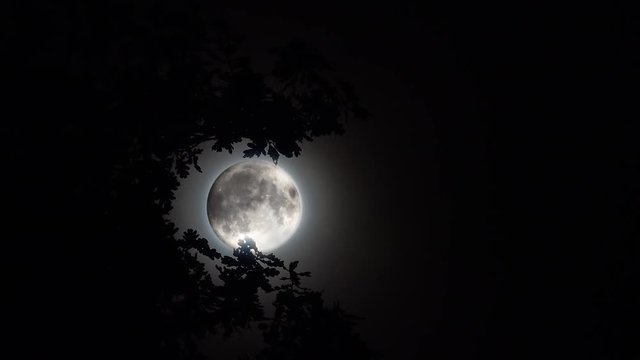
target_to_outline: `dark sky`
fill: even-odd
[[[274,253],[287,260],[299,259],[303,268],[313,271],[310,286],[324,290],[328,301],[340,300],[345,308],[364,318],[359,328],[369,343],[390,357],[409,357],[416,353],[428,330],[424,325],[435,322],[441,308],[446,272],[442,265],[444,255],[447,205],[437,183],[438,164],[435,159],[434,123],[430,119],[423,101],[407,83],[409,74],[400,74],[402,63],[413,64],[423,58],[422,49],[399,48],[400,64],[388,65],[391,49],[386,49],[383,60],[375,57],[376,49],[400,45],[394,43],[408,29],[393,29],[397,25],[402,26],[409,9],[400,11],[391,18],[374,18],[372,14],[354,23],[350,21],[357,11],[334,14],[335,21],[325,22],[327,8],[319,7],[318,11],[298,9],[302,14],[273,14],[271,9],[233,10],[228,20],[238,32],[247,32],[246,51],[259,58],[264,57],[269,47],[296,37],[306,40],[318,48],[336,67],[340,76],[352,82],[362,98],[364,104],[376,117],[366,122],[350,122],[345,135],[317,139],[303,145],[303,153],[298,159],[283,159],[280,163],[299,184],[305,204],[305,218],[294,239]],[[208,231],[203,206],[192,206],[205,197],[214,178],[232,159],[241,160],[241,154],[209,153],[200,160],[206,174],[193,174],[178,194],[177,223],[182,226],[194,225],[205,235]],[[381,36],[381,42],[370,44],[376,36]],[[208,174],[207,166],[217,169]],[[383,9],[375,10],[383,16]]]
[[[358,327],[367,341],[387,358],[481,359],[490,358],[627,358],[638,332],[632,280],[637,274],[636,224],[637,218],[637,125],[622,104],[622,82],[632,57],[627,43],[629,16],[621,8],[545,8],[535,5],[506,8],[484,4],[471,6],[451,2],[429,6],[392,3],[367,4],[275,2],[259,6],[233,6],[227,17],[233,28],[248,35],[244,50],[260,59],[270,45],[298,37],[310,42],[335,64],[339,74],[353,83],[374,118],[367,122],[349,124],[346,135],[319,139],[304,146],[301,158],[283,161],[310,200],[303,225],[292,241],[275,253],[286,259],[298,259],[313,272],[312,285],[325,290],[328,299],[340,299],[347,309],[365,318]]]
[[[346,310],[364,317],[357,327],[364,339],[386,359],[636,359],[640,335],[638,243],[640,165],[637,99],[638,63],[637,17],[632,9],[610,5],[568,7],[530,2],[505,7],[481,2],[471,5],[453,1],[426,4],[391,2],[312,2],[272,1],[259,3],[229,2],[225,19],[238,32],[247,35],[243,51],[251,55],[257,67],[269,66],[268,48],[298,37],[314,45],[336,67],[338,77],[351,81],[373,119],[350,122],[344,135],[319,138],[304,144],[300,158],[280,160],[297,182],[306,205],[301,227],[292,240],[275,253],[286,260],[301,260],[300,269],[312,271],[311,287],[324,290],[327,300],[340,300]],[[92,262],[92,253],[72,262],[49,233],[67,234],[67,224],[84,221],[77,207],[91,200],[58,188],[75,190],[72,180],[109,176],[111,170],[101,168],[101,160],[123,154],[105,154],[89,159],[71,145],[57,143],[55,134],[64,133],[63,122],[43,121],[48,113],[68,113],[63,95],[55,96],[57,77],[38,56],[30,58],[51,87],[37,87],[13,74],[10,84],[23,114],[6,132],[3,153],[8,155],[9,182],[9,202],[17,217],[47,216],[31,230],[31,240],[10,242],[5,273],[22,272],[10,283],[30,301],[16,295],[14,305],[39,309],[41,293],[49,294],[51,305],[82,315],[85,292],[74,289],[90,280],[79,275],[68,280],[60,276]],[[179,226],[193,226],[206,235],[206,214],[200,211],[215,175],[242,156],[205,152],[200,161],[204,171],[185,180],[177,195],[175,217]],[[29,339],[42,313],[52,319],[44,329],[53,334],[64,317],[41,310],[24,320],[16,315],[14,332]],[[87,125],[84,145],[91,147],[94,129]],[[14,227],[11,240],[24,238],[24,227]],[[27,49],[32,40],[27,33],[16,49]],[[60,289],[73,289],[69,298],[52,296]],[[71,169],[63,168],[61,158],[74,155]],[[12,60],[29,69],[17,50]],[[92,104],[79,104],[76,116]],[[32,98],[47,99],[34,107]],[[75,79],[61,79],[72,88]],[[84,240],[80,225],[76,237]],[[64,348],[53,335],[51,342]]]

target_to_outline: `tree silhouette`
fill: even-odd
[[[373,354],[353,331],[355,317],[343,311],[337,303],[332,307],[325,306],[321,293],[301,286],[301,277],[310,276],[309,272],[296,273],[298,262],[293,260],[288,267],[280,267],[288,273],[280,279],[287,282],[276,287],[277,293],[275,303],[275,316],[271,323],[262,325],[265,340],[268,346],[258,355],[258,359],[324,359],[328,357],[337,358],[362,359],[371,358]]]
[[[198,156],[204,151],[201,144],[211,141],[213,150],[234,152],[236,144],[248,138],[244,157],[267,156],[277,163],[279,158],[301,155],[301,142],[318,136],[342,133],[347,119],[368,117],[348,83],[331,76],[332,67],[314,49],[298,39],[273,49],[275,67],[266,74],[253,69],[250,58],[238,51],[242,38],[228,30],[216,5],[196,0],[75,2],[56,7],[43,0],[7,5],[5,73],[9,111],[19,114],[3,125],[5,153],[10,154],[7,166],[20,176],[8,187],[23,188],[44,174],[57,174],[46,179],[48,189],[29,187],[39,207],[24,213],[33,218],[47,214],[37,228],[31,229],[31,243],[15,243],[8,253],[31,253],[26,262],[37,264],[32,273],[23,273],[31,285],[24,298],[16,299],[18,313],[40,324],[67,323],[70,330],[50,329],[52,346],[69,357],[115,358],[124,356],[161,359],[198,358],[196,340],[208,332],[230,334],[262,321],[267,347],[260,358],[297,358],[319,353],[319,343],[356,352],[363,348],[352,331],[352,319],[339,308],[326,308],[319,293],[301,287],[295,262],[286,267],[277,257],[260,253],[248,239],[229,257],[222,257],[191,229],[176,240],[177,227],[167,219],[180,179],[199,169]],[[266,319],[257,292],[277,292],[275,319]],[[42,293],[62,295],[50,300],[57,312],[41,310],[35,301]],[[217,284],[202,261],[215,262],[222,284]],[[63,280],[48,284],[40,280],[44,272]],[[18,207],[27,200],[16,193],[8,199]],[[24,158],[47,156],[36,167]],[[284,271],[286,284],[275,284],[272,279]]]
[[[233,253],[233,257],[223,256],[209,248],[205,239],[200,238],[194,230],[187,230],[179,243],[183,259],[188,265],[190,279],[183,282],[195,284],[190,294],[185,293],[173,298],[169,305],[190,309],[194,319],[181,335],[173,337],[180,340],[173,344],[177,349],[189,344],[186,348],[171,353],[185,354],[192,358],[198,353],[194,342],[194,335],[204,336],[204,330],[215,333],[220,327],[227,336],[256,324],[262,332],[267,346],[258,354],[257,359],[320,359],[328,356],[341,358],[360,359],[371,358],[373,354],[353,331],[355,317],[344,312],[337,304],[332,307],[325,306],[321,293],[302,286],[301,278],[310,276],[310,272],[297,272],[298,261],[290,262],[288,266],[274,255],[261,253],[252,239],[241,240]],[[223,283],[217,287],[195,253],[191,253],[193,249],[210,260],[216,262],[215,266]],[[259,289],[266,293],[276,292],[273,317],[265,316],[264,308],[259,299]],[[165,311],[172,319],[177,311]],[[184,313],[176,317],[181,320],[188,318]],[[279,279],[273,279],[282,274]]]
[[[205,334],[223,332],[225,337],[256,325],[263,333],[266,346],[258,355],[256,359],[286,359],[340,357],[360,359],[371,358],[372,353],[353,331],[355,317],[344,312],[337,304],[332,307],[325,306],[321,293],[302,286],[301,279],[310,276],[310,272],[297,272],[298,261],[290,262],[288,266],[273,254],[264,254],[258,250],[254,241],[250,239],[241,240],[233,253],[233,257],[223,256],[209,246],[206,240],[190,229],[184,232],[177,244],[184,277],[175,283],[182,287],[169,293],[169,297],[160,302],[164,337],[162,353],[169,358],[197,358],[199,354],[196,344],[196,339],[202,339]],[[266,293],[275,292],[274,314],[271,318],[265,315],[264,307],[259,298],[259,291]],[[216,284],[199,256],[204,257],[216,267],[221,284]]]

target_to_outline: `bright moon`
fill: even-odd
[[[293,179],[282,169],[268,162],[262,161],[246,161],[234,165],[228,168],[220,174],[211,187],[208,198],[207,207],[209,221],[216,235],[224,242],[234,248],[238,246],[238,241],[248,237],[254,240],[259,251],[266,252],[272,251],[286,242],[293,234],[300,223],[302,212],[302,204],[299,192]]]

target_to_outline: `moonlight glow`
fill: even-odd
[[[270,163],[262,161],[248,161],[233,165],[219,175],[210,190],[207,203],[208,219],[216,235],[224,242],[233,247],[237,247],[240,239],[250,238],[255,240],[257,246],[260,251],[267,252],[277,248],[286,242],[293,234],[300,223],[302,212],[302,204],[299,192],[292,178],[282,169]]]

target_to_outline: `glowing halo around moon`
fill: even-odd
[[[231,247],[236,248],[239,240],[250,238],[255,241],[258,249],[263,252],[269,252],[283,245],[293,234],[299,226],[302,215],[302,201],[297,186],[291,177],[281,168],[269,162],[252,160],[241,162],[233,165],[225,170],[217,177],[210,190],[207,201],[207,210],[209,222],[218,238]]]

